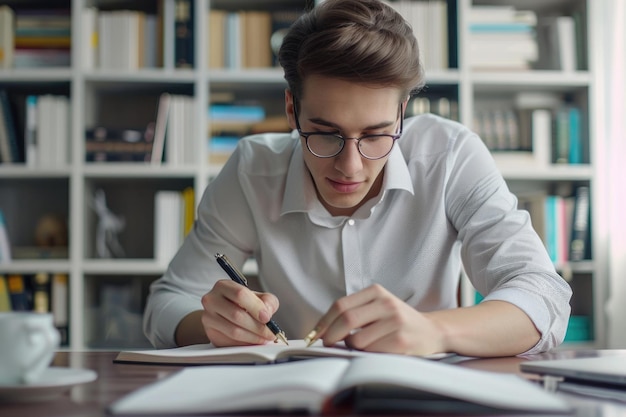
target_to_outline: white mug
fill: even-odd
[[[0,385],[14,385],[31,384],[36,382],[46,368],[50,365],[60,341],[58,330],[54,327],[52,315],[46,313],[24,312],[0,312]]]

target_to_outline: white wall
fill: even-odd
[[[605,94],[604,105],[604,114],[600,114],[599,120],[606,136],[600,159],[603,174],[601,187],[605,195],[606,207],[598,207],[606,216],[607,234],[606,241],[609,280],[607,289],[608,299],[606,310],[608,319],[607,332],[607,343],[609,348],[626,348],[626,6],[624,0],[608,0],[604,2],[596,2],[604,5],[601,15],[603,22],[597,26],[604,29],[593,44],[592,59],[599,59],[605,67],[600,73],[598,89]]]

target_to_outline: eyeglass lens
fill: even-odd
[[[337,155],[343,148],[345,139],[332,135],[322,135],[310,134],[307,139],[307,144],[311,152],[317,156],[324,157],[329,157]],[[357,141],[360,153],[365,157],[375,159],[383,157],[387,155],[393,146],[394,140],[392,136],[386,135],[378,136],[366,136]]]

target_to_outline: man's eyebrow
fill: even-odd
[[[308,118],[309,122],[319,125],[331,127],[339,131],[344,130],[338,125],[329,121],[319,118]],[[375,130],[385,128],[393,125],[396,121],[384,121],[377,124],[369,126],[362,128],[363,131],[368,130]]]

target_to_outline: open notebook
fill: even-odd
[[[332,347],[324,347],[321,340],[310,347],[306,347],[306,342],[301,339],[291,339],[288,346],[281,343],[272,343],[264,345],[239,346],[235,347],[221,347],[217,348],[210,344],[202,344],[168,349],[129,351],[123,351],[118,354],[114,361],[118,363],[135,363],[181,365],[224,364],[272,363],[322,357],[337,357],[350,358],[374,355],[379,354],[348,349],[342,343]],[[451,354],[436,354],[425,356],[429,359],[438,360],[451,356]]]
[[[571,407],[559,397],[544,390],[538,385],[511,374],[502,374],[470,369],[435,361],[397,355],[380,354],[353,358],[323,358],[283,363],[267,366],[245,365],[224,365],[189,367],[127,395],[110,406],[109,413],[117,415],[174,415],[239,413],[306,412],[313,414],[337,414],[341,411],[357,414],[365,413],[480,414],[499,412],[545,413],[569,413]]]

